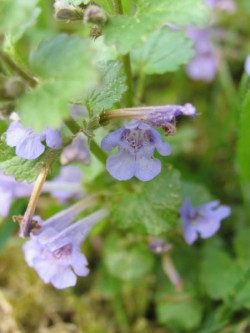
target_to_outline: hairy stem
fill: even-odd
[[[23,217],[20,224],[20,236],[24,238],[29,236],[32,228],[33,218],[33,217],[37,204],[42,188],[47,176],[48,170],[48,168],[44,167],[38,177],[34,186],[27,208]]]
[[[27,73],[14,62],[5,52],[1,51],[0,52],[0,57],[12,70],[18,74],[32,87],[36,87],[38,83],[38,82],[35,78],[31,76]]]

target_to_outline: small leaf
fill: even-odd
[[[180,204],[181,200],[180,195],[180,183],[179,174],[177,171],[173,170],[171,166],[163,167],[161,174],[151,182],[136,184],[136,188],[130,192],[129,191],[115,194],[113,198],[112,211],[112,219],[119,227],[124,229],[129,228],[133,228],[137,226],[143,227],[145,232],[151,235],[159,235],[170,230],[176,225],[178,217]]]
[[[176,1],[168,0],[158,0],[156,5],[155,0],[139,0],[135,16],[131,17],[125,15],[111,18],[105,25],[103,30],[106,42],[109,45],[116,45],[119,53],[124,54],[128,53],[134,46],[138,46],[143,42],[147,41],[148,35],[167,22],[181,26],[201,24],[205,23],[208,19],[208,9],[205,5],[202,0],[180,0]]]
[[[147,74],[160,74],[177,70],[179,66],[186,63],[191,59],[194,54],[192,47],[192,43],[191,39],[187,39],[184,32],[175,32],[166,27],[159,30],[150,35],[147,41],[140,48],[136,48],[132,53],[133,59],[142,71]]]
[[[105,250],[104,261],[106,266],[108,270],[111,275],[120,279],[124,281],[137,282],[141,280],[151,269],[153,265],[153,257],[151,253],[147,247],[142,244],[138,244],[134,245],[128,244],[120,239],[117,235],[111,235],[107,240],[105,246]]]
[[[210,241],[208,246],[205,249],[204,257],[202,262],[201,271],[201,280],[207,293],[208,293],[210,297],[217,300],[220,299],[226,300],[234,290],[236,285],[242,276],[242,271],[235,262],[230,257],[225,251],[214,244]]]
[[[184,329],[188,329],[188,330],[196,328],[199,324],[201,320],[202,314],[202,306],[197,301],[193,299],[188,295],[184,295],[182,296],[176,297],[176,300],[170,301],[160,301],[157,305],[156,310],[159,323],[164,325],[168,327],[176,327]]]
[[[38,158],[34,160],[27,160],[20,158],[15,155],[15,148],[12,148],[6,145],[4,141],[0,140],[0,169],[3,170],[6,175],[13,175],[17,181],[27,181],[29,184],[35,181],[44,166],[50,167],[53,162],[58,158],[60,154],[60,150],[47,149],[43,155]]]
[[[89,109],[93,111],[94,114],[99,113],[105,110],[111,109],[114,104],[115,103],[120,101],[124,92],[127,90],[126,82],[126,78],[123,72],[121,63],[114,61],[110,61],[103,65],[102,64],[103,83],[93,91],[87,99],[86,103]]]
[[[17,108],[21,115],[22,121],[25,127],[31,127],[35,130],[39,131],[48,126],[56,128],[60,127],[62,122],[69,114],[69,110],[68,103],[72,100],[86,97],[89,91],[97,84],[99,77],[97,68],[94,66],[93,61],[94,56],[90,47],[89,42],[74,35],[70,36],[63,34],[46,41],[42,42],[36,51],[31,55],[31,65],[34,71],[41,79],[38,87],[23,96],[19,99]],[[37,114],[42,114],[42,117],[37,117]]]

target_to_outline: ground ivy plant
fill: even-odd
[[[50,288],[61,289],[73,287],[72,297],[77,299],[84,289],[87,298],[94,289],[100,300],[109,300],[109,305],[104,307],[104,318],[113,313],[112,325],[117,328],[111,332],[159,332],[191,332],[243,332],[240,327],[250,327],[250,322],[244,311],[250,307],[249,286],[248,238],[249,231],[245,221],[249,216],[249,109],[250,105],[249,84],[249,61],[245,64],[239,84],[235,84],[227,62],[225,48],[227,33],[220,30],[221,15],[236,15],[237,7],[233,0],[222,1],[198,0],[55,0],[11,1],[3,0],[0,4],[0,226],[0,249],[14,246],[16,253],[22,247],[23,270],[36,271],[35,280],[39,279]],[[214,115],[221,106],[231,110],[229,114]],[[78,323],[76,318],[70,321],[88,332],[97,332]],[[75,301],[72,312],[76,314],[81,304]],[[232,220],[239,221],[239,226],[229,227]],[[213,113],[207,115],[209,102],[213,107]],[[230,145],[234,145],[235,156],[230,155]],[[222,228],[222,237],[214,236]],[[67,296],[57,291],[62,300]],[[228,170],[228,164],[237,166]]]

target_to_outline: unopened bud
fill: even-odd
[[[73,21],[76,20],[82,20],[83,18],[84,12],[82,8],[69,4],[66,2],[62,0],[56,0],[54,4],[54,8],[55,10],[54,15],[56,19],[61,20]]]
[[[84,16],[84,22],[87,23],[91,23],[95,24],[99,26],[103,26],[107,20],[108,17],[105,11],[100,7],[96,5],[89,5],[85,11]]]

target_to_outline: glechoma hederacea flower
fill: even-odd
[[[205,2],[209,7],[214,8],[218,8],[220,10],[233,13],[236,9],[236,5],[234,1],[235,0],[205,0]]]
[[[227,217],[231,214],[231,208],[225,205],[220,205],[220,201],[213,201],[194,208],[191,205],[190,199],[186,198],[180,211],[180,215],[184,223],[183,228],[185,241],[189,244],[192,244],[199,236],[204,239],[213,236],[219,229],[221,224],[221,220]]]
[[[44,222],[38,217],[34,217],[37,221],[41,229],[35,232],[30,234],[30,239],[24,244],[23,248],[25,259],[29,266],[35,269],[42,280],[46,283],[51,283],[56,289],[62,289],[76,285],[77,280],[77,276],[86,276],[89,272],[87,260],[80,250],[81,246],[94,224],[107,216],[107,209],[100,210],[74,223],[73,222],[76,216],[85,208],[83,203],[80,202],[75,205],[55,215]]]
[[[47,146],[53,149],[60,149],[62,144],[62,139],[59,131],[53,129],[47,128],[43,132],[39,133],[34,132],[32,128],[25,129],[18,121],[13,121],[10,125],[6,133],[6,141],[7,145],[12,147],[16,147],[16,155],[24,159],[30,160],[35,159],[41,155],[45,150],[45,145],[41,142],[45,141]]]
[[[160,134],[148,125],[140,121],[134,120],[128,123],[125,123],[124,128],[121,128],[107,135],[101,142],[101,148],[107,151],[111,151],[116,147],[120,148],[117,154],[109,156],[106,165],[107,169],[113,177],[119,180],[128,180],[134,176],[142,181],[149,181],[159,174],[161,170],[161,163],[159,159],[154,159],[153,156],[154,150],[157,149],[160,154],[164,156],[170,155],[171,149],[169,143],[163,142]]]

